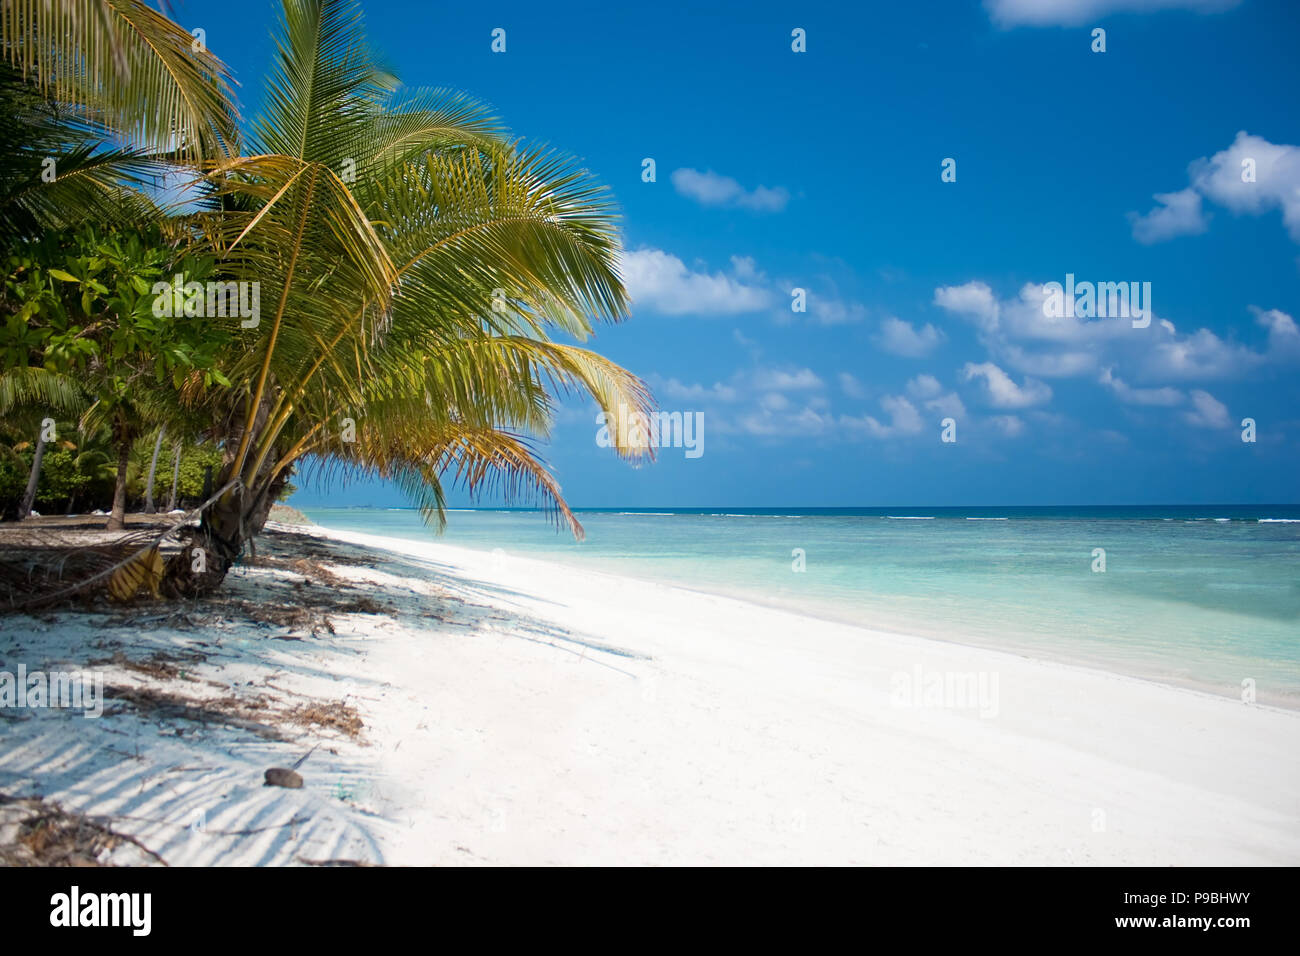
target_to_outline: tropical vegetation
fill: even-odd
[[[149,457],[150,490],[180,449],[206,449],[220,455],[215,499],[187,534],[208,560],[170,559],[163,570],[162,591],[172,595],[203,595],[219,585],[304,460],[347,478],[365,473],[395,479],[435,524],[444,521],[446,485],[540,503],[577,535],[582,530],[538,452],[562,396],[570,392],[595,399],[620,437],[638,432],[617,426],[620,416],[648,412],[649,392],[633,374],[579,344],[602,322],[625,319],[629,303],[618,272],[617,216],[608,192],[566,156],[512,139],[488,109],[455,91],[405,88],[383,68],[365,40],[359,8],[353,0],[285,0],[260,115],[245,125],[236,116],[226,67],[183,29],[138,0],[13,0],[0,13],[0,95],[12,109],[0,175],[0,248],[6,281],[0,306],[0,412],[13,418],[0,477],[31,455],[31,477],[46,467],[67,471],[62,444],[36,455],[37,423],[59,419],[106,444],[115,476],[111,524],[121,526],[134,456]],[[647,454],[647,448],[623,444],[623,456]],[[103,460],[83,465],[103,479]]]

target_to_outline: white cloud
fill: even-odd
[[[741,416],[737,421],[734,430],[744,434],[768,437],[806,437],[823,433],[833,422],[832,418],[819,412],[810,406],[793,413],[778,413],[768,409],[761,409],[753,413]]]
[[[960,397],[954,392],[950,392],[924,402],[924,408],[943,417],[950,417],[960,420],[965,418],[967,414],[966,408]]]
[[[1153,388],[1134,388],[1115,376],[1109,367],[1101,373],[1100,383],[1109,388],[1124,402],[1129,404],[1170,407],[1182,404],[1187,397],[1179,390],[1171,387]]]
[[[825,382],[810,369],[805,368],[792,371],[777,369],[760,369],[755,372],[752,380],[755,386],[760,389],[780,391],[798,391],[823,388]]]
[[[747,190],[735,179],[715,173],[711,170],[703,172],[690,168],[680,168],[671,173],[671,180],[678,193],[705,206],[722,206],[742,208],[758,212],[778,212],[784,209],[790,197],[788,191],[782,187],[770,188],[761,185],[752,190]]]
[[[1252,306],[1251,310],[1256,316],[1257,323],[1268,330],[1269,351],[1281,355],[1300,354],[1300,328],[1291,316],[1276,309],[1264,310]]]
[[[645,248],[623,253],[621,270],[625,285],[636,307],[642,307],[670,315],[694,314],[703,316],[740,314],[760,311],[770,305],[771,295],[767,289],[749,284],[741,278],[720,272],[709,273],[690,270],[678,257],[659,249]]]
[[[966,416],[966,409],[960,397],[954,392],[944,393],[942,384],[934,377],[928,374],[920,374],[909,381],[905,389],[909,397],[921,403],[922,407],[941,416],[961,419]]]
[[[810,293],[809,298],[810,313],[820,325],[835,325],[846,324],[860,321],[866,317],[866,308],[858,303],[846,302],[837,298],[828,298]]]
[[[733,255],[730,260],[736,277],[745,280],[754,280],[763,281],[766,277],[757,267],[755,259],[750,256]]]
[[[715,434],[742,434],[772,438],[820,435],[834,423],[824,393],[826,384],[812,369],[796,367],[777,368],[760,366],[737,371],[725,381],[706,384],[683,383],[675,379],[664,380],[650,376],[656,395],[689,408],[707,410],[711,428]]]
[[[1162,204],[1144,216],[1133,217],[1134,238],[1143,243],[1157,242],[1192,232],[1204,231],[1205,223],[1199,207],[1202,197],[1240,214],[1258,216],[1280,208],[1284,224],[1293,240],[1300,243],[1300,146],[1270,143],[1262,137],[1239,131],[1230,146],[1210,157],[1196,160],[1189,165],[1189,187],[1175,193],[1157,194],[1155,198]],[[1243,162],[1254,167],[1254,180],[1245,182]]]
[[[1146,13],[1169,10],[1181,10],[1202,13],[1212,13],[1230,9],[1238,4],[1241,0],[985,0],[985,7],[994,23],[1005,28],[1017,26],[1079,26],[1103,16],[1122,13]]]
[[[1225,342],[1210,330],[1203,328],[1187,336],[1180,336],[1170,324],[1157,330],[1155,343],[1144,353],[1135,357],[1135,364],[1145,377],[1152,380],[1199,381],[1238,378],[1257,368],[1269,359],[1268,355],[1254,351],[1245,346]]]
[[[674,378],[666,381],[659,389],[663,396],[679,401],[699,402],[707,400],[713,400],[725,402],[731,402],[736,400],[738,393],[734,387],[720,383],[715,383],[711,386],[705,386],[698,384],[683,384]]]
[[[888,317],[881,323],[879,333],[874,340],[884,351],[900,356],[917,358],[926,356],[944,340],[944,334],[930,323],[917,330],[912,324],[895,317]]]
[[[1158,193],[1154,197],[1158,205],[1144,215],[1129,213],[1134,239],[1143,244],[1158,243],[1178,236],[1204,233],[1207,228],[1207,220],[1202,210],[1202,196],[1190,187],[1173,193]]]
[[[828,326],[861,321],[868,313],[862,304],[839,298],[832,289],[827,295],[811,288],[803,281],[769,277],[751,256],[734,255],[729,258],[730,270],[709,271],[701,262],[689,267],[681,258],[661,249],[645,247],[622,253],[621,273],[635,309],[643,308],[668,315],[694,315],[709,317],[767,312],[778,325],[798,320],[801,316],[790,311],[790,290],[797,287],[806,289],[807,319],[819,324]],[[757,353],[759,347],[751,339],[741,343]]]
[[[840,425],[851,432],[861,432],[875,438],[889,438],[916,434],[923,430],[924,423],[918,409],[904,396],[886,395],[880,399],[880,404],[890,419],[889,424],[884,424],[873,416],[850,417],[846,416],[839,420]]]
[[[1288,315],[1254,309],[1259,324],[1269,330],[1268,345],[1263,351],[1225,340],[1206,328],[1182,335],[1172,323],[1156,315],[1149,328],[1135,330],[1127,319],[1056,317],[1043,314],[1044,291],[1042,283],[1026,283],[1014,299],[998,300],[983,281],[956,287],[937,288],[935,302],[969,320],[980,330],[980,339],[994,361],[1023,374],[1043,378],[1060,378],[1099,374],[1101,367],[1127,367],[1140,381],[1158,383],[1239,378],[1267,364],[1300,359],[1300,331],[1293,336]]]
[[[841,372],[839,376],[839,382],[841,390],[844,394],[851,398],[861,399],[866,397],[866,389],[856,377],[849,373],[845,372]]]
[[[1017,385],[1001,368],[990,362],[977,364],[967,362],[962,371],[963,381],[969,381],[979,378],[984,380],[987,399],[994,407],[1012,409],[1025,408],[1045,403],[1051,399],[1052,391],[1045,383],[1028,377],[1023,386]]]
[[[936,378],[927,374],[919,374],[908,382],[906,388],[909,395],[919,400],[923,400],[937,396],[942,392],[942,386]]]
[[[1214,429],[1227,427],[1231,421],[1226,407],[1207,392],[1200,390],[1193,390],[1190,395],[1193,408],[1184,415],[1185,420],[1194,426]]]
[[[1021,372],[1038,376],[1053,378],[1078,376],[1096,367],[1098,360],[1097,352],[1081,351],[1029,351],[1018,345],[1008,343],[1002,346],[1002,353],[1011,365]]]
[[[949,311],[964,315],[975,320],[978,326],[986,331],[994,331],[998,328],[999,307],[991,289],[985,282],[972,281],[959,286],[937,288],[934,297],[935,304]]]

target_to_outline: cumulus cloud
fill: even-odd
[[[1134,238],[1143,243],[1159,242],[1182,235],[1205,231],[1205,219],[1200,208],[1202,198],[1239,214],[1259,216],[1278,209],[1291,238],[1300,243],[1300,146],[1273,143],[1259,136],[1239,131],[1230,146],[1210,157],[1196,160],[1189,165],[1189,186],[1179,192],[1156,194],[1158,206],[1143,216],[1131,215]]]
[[[945,392],[942,385],[935,377],[928,374],[921,374],[908,381],[905,390],[907,395],[927,410],[940,416],[961,419],[966,417],[966,409],[960,397],[954,391]]]
[[[906,388],[908,394],[915,398],[922,400],[935,397],[942,392],[942,386],[936,378],[928,374],[921,374],[908,381]]]
[[[1124,367],[1145,384],[1241,378],[1269,363],[1291,362],[1300,356],[1300,329],[1293,337],[1290,316],[1253,308],[1259,324],[1269,330],[1267,347],[1261,350],[1227,340],[1205,328],[1182,334],[1171,321],[1156,316],[1147,329],[1133,329],[1129,320],[1109,318],[1052,317],[1043,311],[1046,294],[1041,283],[1026,283],[1014,299],[998,299],[983,281],[956,287],[940,287],[935,294],[935,302],[971,322],[980,331],[980,339],[996,363],[1026,375],[1042,378],[1065,378],[1099,374],[1103,367]]]
[[[1231,422],[1226,406],[1217,400],[1207,392],[1200,390],[1193,390],[1190,394],[1192,409],[1185,413],[1184,418],[1189,424],[1199,427],[1214,429],[1228,427]]]
[[[1207,228],[1207,220],[1202,208],[1202,196],[1190,187],[1177,192],[1154,194],[1158,205],[1144,215],[1130,213],[1133,237],[1142,244],[1155,244],[1178,236],[1204,233]]]
[[[739,370],[724,381],[711,383],[684,383],[675,378],[665,379],[652,375],[650,381],[663,406],[670,411],[674,408],[706,411],[711,429],[715,434],[743,434],[773,438],[818,435],[834,424],[825,394],[826,385],[822,378],[806,367],[788,366],[781,367],[757,366]]]
[[[711,400],[725,402],[734,402],[738,396],[737,390],[732,386],[721,383],[706,386],[699,384],[683,384],[675,378],[670,378],[657,389],[663,397],[678,401],[699,402]]]
[[[1187,398],[1180,390],[1171,387],[1151,388],[1134,388],[1113,374],[1112,369],[1108,368],[1102,371],[1099,382],[1113,391],[1121,401],[1129,404],[1168,407],[1182,404]]]
[[[741,208],[757,212],[778,212],[783,210],[789,201],[789,192],[783,187],[769,188],[761,185],[749,191],[733,178],[718,174],[711,170],[703,172],[690,168],[679,168],[672,173],[670,178],[678,193],[705,206],[730,207]]]
[[[831,326],[861,321],[868,314],[864,305],[839,297],[828,281],[815,288],[806,281],[769,277],[750,256],[732,255],[729,261],[729,269],[710,270],[700,262],[690,267],[679,257],[661,249],[644,247],[622,253],[621,272],[635,309],[645,309],[667,315],[696,315],[704,317],[750,314],[765,312],[779,325],[804,318],[817,324]],[[790,306],[792,288],[805,288],[807,313],[792,313]]]
[[[808,303],[809,313],[820,325],[838,325],[858,322],[866,317],[866,308],[858,303],[845,301],[841,299],[810,294]]]
[[[1147,13],[1170,10],[1179,10],[1206,13],[1220,12],[1236,6],[1241,0],[985,0],[984,5],[994,23],[1005,28],[1020,26],[1077,26],[1090,23],[1100,17],[1119,13]]]
[[[851,417],[847,416],[841,417],[839,424],[850,432],[862,432],[874,438],[889,438],[916,434],[923,430],[924,423],[918,409],[905,396],[887,395],[880,399],[880,405],[889,418],[888,424],[883,423],[874,416]]]
[[[1265,310],[1252,306],[1251,310],[1256,316],[1257,323],[1268,330],[1268,350],[1280,356],[1287,355],[1300,355],[1300,328],[1291,316],[1276,309]]]
[[[881,349],[895,355],[915,358],[924,357],[934,350],[945,338],[943,333],[929,323],[918,329],[910,323],[895,317],[888,317],[881,323],[879,331],[874,340]]]
[[[706,316],[731,315],[761,311],[772,304],[772,296],[768,289],[750,282],[743,276],[692,270],[679,258],[660,249],[643,248],[623,253],[621,273],[635,307],[646,308],[670,315],[692,314]]]
[[[967,413],[966,408],[960,397],[954,392],[949,392],[923,403],[926,410],[936,413],[942,417],[949,417],[959,420],[965,419]]]
[[[823,388],[824,384],[821,378],[808,368],[790,370],[770,368],[757,369],[752,376],[752,381],[757,388],[768,390],[785,391],[800,391]]]
[[[937,288],[934,297],[934,303],[944,309],[973,319],[979,327],[988,331],[994,330],[998,327],[999,310],[998,303],[991,289],[986,283],[979,281],[970,281],[963,285]]]
[[[966,363],[962,370],[963,381],[983,379],[987,401],[996,408],[1017,409],[1043,404],[1051,399],[1052,391],[1046,384],[1035,379],[1027,378],[1023,386],[1017,385],[1007,373],[991,362],[979,363]]]
[[[902,438],[918,434],[926,428],[931,413],[942,408],[942,415],[964,413],[955,393],[944,394],[941,387],[911,386],[912,396],[888,394],[879,399],[880,415],[837,415],[831,408],[826,381],[810,369],[793,366],[761,366],[738,371],[725,381],[710,385],[681,383],[675,379],[664,380],[651,376],[657,394],[675,401],[705,408],[714,434],[736,434],[775,440],[790,438],[809,439],[821,437],[833,440]],[[853,374],[843,371],[837,376],[840,391],[853,398],[865,398],[869,392]]]

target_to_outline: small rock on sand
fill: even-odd
[[[276,786],[293,789],[299,789],[303,787],[303,778],[294,770],[283,768],[271,768],[265,771],[265,779],[264,786]]]

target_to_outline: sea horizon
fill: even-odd
[[[569,506],[573,514],[692,515],[728,517],[810,517],[814,516],[908,518],[924,517],[945,518],[976,517],[1035,517],[1084,518],[1107,517],[1143,519],[1212,518],[1223,517],[1229,520],[1280,521],[1300,521],[1300,503],[1257,504],[1253,503],[1194,503],[1184,504],[1068,505],[905,505],[883,506],[806,506],[792,505],[759,507],[722,505],[708,506]],[[361,505],[299,505],[290,500],[289,505],[304,511],[422,511],[419,506]],[[493,513],[550,514],[554,509],[539,507],[498,506],[462,506],[444,508],[445,513]],[[1188,514],[1201,511],[1218,513],[1214,515]]]

